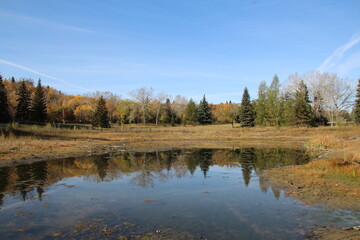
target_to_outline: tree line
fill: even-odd
[[[282,126],[305,125],[314,126],[334,124],[353,121],[360,124],[360,80],[354,97],[355,89],[352,88],[348,79],[340,77],[334,74],[315,72],[303,74],[292,74],[282,87],[277,74],[273,78],[269,87],[264,80],[259,86],[257,99],[252,100],[246,87],[240,103],[230,101],[218,104],[212,104],[207,101],[205,94],[199,103],[180,95],[173,98],[164,93],[154,94],[153,88],[140,88],[130,93],[131,99],[123,99],[118,95],[108,92],[96,92],[83,95],[69,95],[48,86],[43,87],[39,78],[36,87],[32,79],[20,79],[16,80],[12,77],[4,80],[0,74],[0,123],[14,122],[39,124],[49,122],[91,123],[95,126],[109,127],[113,124],[146,123],[161,124],[196,124],[231,123],[233,127],[236,122],[244,127],[261,126]]]

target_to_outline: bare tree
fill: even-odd
[[[146,120],[149,114],[149,105],[153,97],[153,90],[152,88],[148,88],[145,87],[138,89],[130,93],[131,96],[140,104],[140,108],[143,122],[144,126],[146,124]]]
[[[352,97],[354,93],[354,90],[351,86],[349,79],[340,77],[336,74],[326,73],[328,72],[322,73],[318,71],[315,71],[300,75],[298,73],[289,76],[288,83],[286,89],[288,92],[292,92],[297,86],[302,79],[305,82],[309,88],[309,93],[312,103],[315,116],[320,110],[324,109],[329,120],[333,127],[334,122],[339,122],[339,115],[341,111],[346,110],[352,105]]]
[[[341,111],[349,108],[352,104],[351,99],[354,93],[354,91],[351,87],[348,79],[339,77],[335,75],[330,75],[326,85],[324,86],[325,90],[324,98],[325,102],[324,104],[326,109],[328,110],[327,113],[332,126],[333,126],[334,121],[339,122],[339,115]]]
[[[156,98],[156,125],[158,125],[160,112],[162,103],[165,102],[163,101],[169,97],[165,94],[166,93],[161,92],[159,93],[158,94]]]
[[[172,107],[175,113],[178,117],[178,118],[183,119],[186,108],[189,101],[186,97],[179,95],[177,95],[174,99],[172,105]]]

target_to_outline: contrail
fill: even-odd
[[[2,63],[20,69],[33,73],[40,76],[54,80],[65,84],[82,90],[82,91],[89,92],[91,91],[89,90],[77,85],[75,85],[71,83],[61,79],[45,74],[39,72],[35,70],[18,64],[1,59],[0,58],[0,63]]]
[[[332,68],[338,64],[341,60],[346,52],[353,47],[359,43],[360,43],[360,36],[356,36],[358,37],[354,37],[349,41],[345,44],[336,49],[329,57],[325,59],[323,63],[318,67],[318,70],[322,72],[328,70]]]

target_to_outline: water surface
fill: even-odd
[[[359,211],[333,210],[305,205],[293,199],[285,197],[281,191],[269,185],[259,174],[263,169],[306,163],[310,159],[303,151],[290,149],[262,149],[247,148],[230,150],[222,149],[187,149],[157,152],[121,152],[117,154],[44,161],[14,167],[0,168],[0,239],[198,239],[303,239],[308,230],[316,224],[321,225],[335,224],[342,226],[360,224],[360,215]]]

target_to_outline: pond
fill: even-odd
[[[130,152],[124,151],[114,154],[35,162],[31,164],[0,168],[0,239],[303,239],[308,230],[315,225],[330,225],[334,224],[342,226],[360,224],[360,213],[355,211],[335,210],[306,205],[284,196],[283,192],[269,185],[259,174],[265,169],[309,162],[309,158],[303,150],[272,148],[266,149],[244,148],[242,149],[183,149],[153,152]]]

